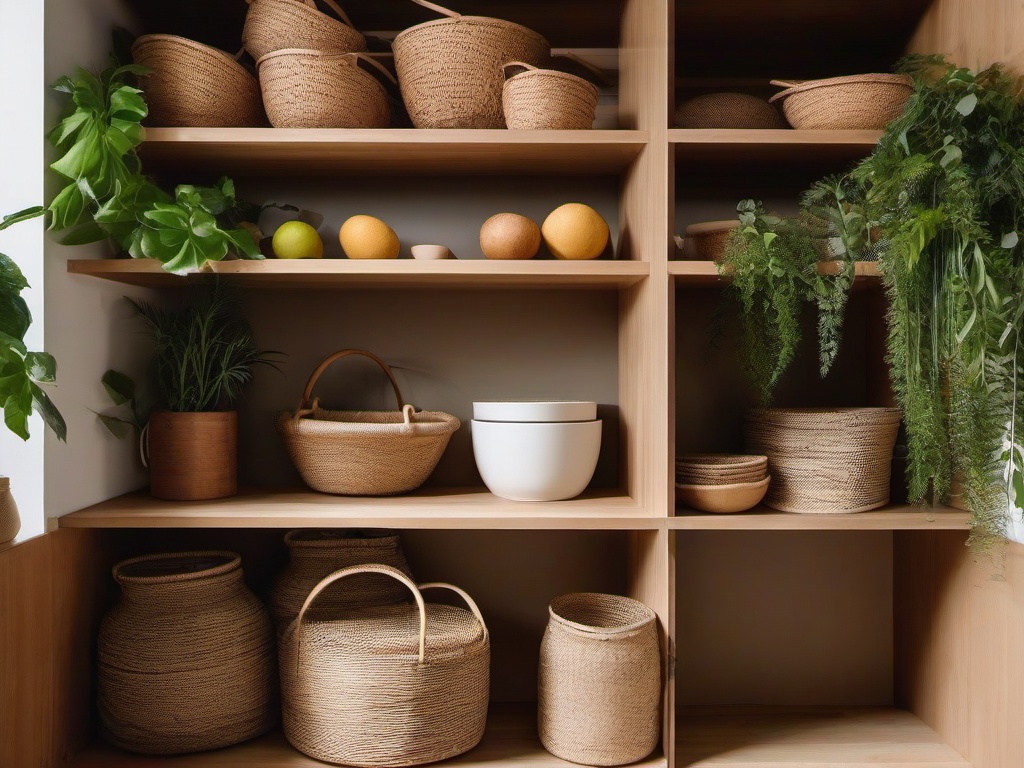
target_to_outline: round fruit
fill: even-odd
[[[285,222],[275,232],[272,239],[272,246],[274,254],[277,258],[284,259],[323,258],[323,243],[316,229],[307,223],[298,220]]]
[[[609,227],[599,213],[589,206],[578,203],[567,203],[557,208],[549,214],[542,226],[542,232],[545,243],[553,255],[559,259],[580,260],[597,258],[605,251],[609,237]]]
[[[366,215],[355,215],[345,221],[340,230],[339,235],[340,244],[347,257],[351,259],[393,259],[399,257],[400,247],[399,238],[389,226],[377,218]]]
[[[539,249],[541,240],[541,231],[535,222],[526,217],[511,213],[499,213],[489,218],[481,227],[479,240],[481,250],[488,259],[507,260],[518,260],[529,259],[535,256]]]

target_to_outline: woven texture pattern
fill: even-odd
[[[228,497],[237,494],[237,411],[186,412],[154,411],[150,416],[144,433],[150,477],[150,493],[156,498],[181,501],[204,500]]]
[[[446,584],[422,585],[418,588],[398,570],[378,565],[349,568],[333,574],[318,585],[282,639],[281,668],[283,719],[286,738],[297,749],[321,761],[356,766],[409,766],[444,760],[472,749],[482,737],[486,723],[489,688],[490,647],[487,630],[474,603],[464,592]],[[361,573],[389,574],[411,592],[417,603],[358,609],[342,617],[325,618],[316,608],[319,595],[324,589],[345,589],[345,583],[333,583]],[[454,589],[468,604],[471,610],[424,602],[419,591],[431,588]]]
[[[14,498],[10,491],[9,478],[0,476],[0,544],[6,543],[13,540],[17,535],[21,527],[19,512]]]
[[[471,128],[492,129],[505,128],[502,102],[503,66],[510,61],[519,61],[540,67],[550,58],[550,45],[538,34],[517,24],[487,17],[456,15],[450,18],[432,21],[414,26],[400,33],[392,43],[402,96],[413,124],[418,128]]]
[[[276,578],[270,596],[270,612],[278,630],[282,633],[297,615],[303,603],[316,584],[335,571],[356,565],[383,564],[395,567],[412,580],[413,576],[403,553],[399,536],[391,531],[372,531],[365,534],[357,530],[322,530],[302,529],[288,532],[284,539],[289,551],[289,563]],[[332,616],[355,608],[409,601],[409,591],[393,579],[377,574],[359,574],[346,579],[345,588],[329,590],[318,600],[318,610]]]
[[[799,83],[773,96],[771,102],[781,100],[783,111],[790,125],[795,129],[882,130],[890,122],[901,115],[913,90],[912,79],[904,75],[870,74],[809,81]],[[776,85],[786,84],[779,81],[772,81]]]
[[[678,128],[694,129],[786,129],[786,122],[776,108],[765,100],[751,95],[738,93],[712,93],[691,98],[679,104],[675,114],[675,121]]]
[[[699,485],[719,485],[755,482],[763,480],[767,473],[768,460],[766,456],[760,456],[725,454],[691,454],[678,457],[676,461],[676,483]]]
[[[244,584],[239,555],[228,552],[196,552],[139,557],[119,563],[113,573],[122,588],[122,599],[103,619],[98,638],[99,715],[104,738],[119,748],[147,754],[175,754],[221,748],[253,738],[270,730],[277,722],[277,691],[273,629],[265,609]]]
[[[251,0],[242,34],[242,41],[246,50],[256,59],[278,50],[296,48],[335,53],[361,52],[366,50],[366,39],[347,22],[347,18],[338,11],[344,22],[319,11],[312,0]]]
[[[154,126],[215,127],[246,127],[261,126],[266,124],[257,79],[224,51],[181,37],[160,34],[140,36],[131,47],[134,63],[153,69],[152,73],[139,78],[149,109],[147,124]]]
[[[781,511],[820,514],[863,512],[883,506],[889,502],[891,459],[901,419],[899,410],[891,408],[849,408],[832,410],[818,409],[754,409],[749,412],[746,421],[746,441],[748,449],[767,455],[772,481],[763,503]]]
[[[503,106],[505,122],[509,129],[528,130],[579,130],[593,128],[598,100],[598,90],[596,86],[583,78],[555,70],[530,68],[508,78],[503,85]]]
[[[724,259],[728,245],[735,231],[739,225],[739,221],[722,223],[721,227],[711,228],[705,225],[688,226],[685,232],[686,237],[690,238],[693,245],[692,253],[693,259],[720,262]]]
[[[593,593],[572,593],[554,599],[548,608],[550,617],[541,646],[538,686],[538,718],[540,738],[545,748],[557,757],[581,764],[600,766],[629,764],[647,756],[656,748],[660,735],[661,665],[655,614],[649,607],[625,597]]]
[[[390,110],[386,92],[378,80],[359,67],[358,54],[344,54],[324,53],[313,50],[286,49],[273,52],[261,58],[258,63],[260,84],[265,108],[271,124],[278,128],[387,128],[390,122]]]

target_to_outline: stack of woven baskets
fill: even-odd
[[[771,481],[768,471],[768,458],[762,455],[705,454],[693,454],[676,457],[676,500],[701,511],[717,513],[731,513],[745,511],[757,505],[763,499]]]

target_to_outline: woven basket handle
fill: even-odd
[[[461,597],[480,624],[485,638],[489,635],[486,624],[482,615],[475,601],[471,598],[469,594],[460,588],[448,583],[438,582],[420,584],[418,588],[421,591],[434,588],[445,589],[456,593]]]
[[[557,58],[565,58],[578,64],[592,73],[594,77],[604,84],[610,86],[612,82],[604,70],[592,64],[581,57],[571,52],[567,52],[558,55]]]
[[[313,390],[320,376],[330,365],[339,359],[353,355],[360,355],[375,361],[388,377],[395,394],[399,410],[402,409],[404,401],[397,381],[389,366],[380,358],[369,351],[357,349],[346,349],[331,354],[320,363],[311,375],[306,385],[298,411],[308,410]]]
[[[461,14],[450,10],[439,5],[433,3],[428,0],[412,0],[417,4],[443,15],[453,18],[460,18]]]
[[[777,87],[787,88],[793,88],[803,84],[803,81],[774,80],[770,80],[770,84]]]
[[[511,61],[502,66],[502,70],[506,78],[510,77],[508,69],[512,68],[528,71],[536,71],[540,68],[527,63],[518,61]],[[518,71],[514,74],[520,74]]]
[[[398,82],[388,69],[377,61],[369,54],[362,52],[358,52],[351,54],[355,63],[364,62],[370,65],[374,68],[396,87]]]
[[[331,8],[346,25],[354,29],[354,26],[348,16],[338,4],[332,0],[323,0],[324,3]],[[316,5],[315,0],[302,0],[307,6],[315,10],[319,10]]]

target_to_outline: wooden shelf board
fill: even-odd
[[[676,738],[676,768],[970,768],[970,763],[913,714],[902,710],[882,707],[743,708],[715,709],[681,707],[677,709]]]
[[[482,259],[458,259],[434,261],[410,259],[378,260],[320,259],[289,260],[267,259],[258,261],[236,260],[209,263],[202,272],[189,278],[203,278],[210,275],[220,275],[235,285],[251,288],[290,288],[309,289],[343,287],[439,287],[472,288],[482,286],[500,288],[605,288],[624,287],[638,283],[651,273],[648,262],[606,260],[576,261],[535,260],[521,261],[493,261]],[[67,262],[68,273],[92,276],[127,284],[151,287],[184,287],[188,280],[166,272],[155,259],[72,259]]]
[[[674,146],[677,166],[684,177],[687,169],[728,166],[733,167],[767,164],[774,168],[798,166],[829,167],[855,162],[870,154],[881,135],[881,131],[859,130],[729,129],[669,129],[668,140]]]
[[[99,743],[92,745],[71,762],[70,768],[187,768],[322,768],[325,764],[303,755],[289,745],[279,730],[268,735],[240,745],[217,751],[172,757],[149,757],[130,754]],[[469,753],[436,765],[469,768],[484,768],[502,763],[523,768],[570,768],[574,765],[555,757],[542,748],[536,733],[536,711],[533,705],[499,704],[491,706],[486,732],[480,744]],[[667,763],[663,756],[657,754],[635,764],[635,768],[665,768]]]
[[[668,271],[675,279],[676,285],[722,285],[728,280],[719,275],[717,266],[714,262],[701,260],[678,260],[668,262]],[[855,281],[879,281],[881,277],[877,262],[856,262],[855,267]],[[819,266],[819,272],[823,274],[830,273],[834,274],[833,262],[822,262]]]
[[[636,159],[649,141],[646,131],[610,130],[552,131],[385,129],[147,128],[140,156],[148,172],[216,171],[230,175],[321,175],[341,172],[390,175],[503,173],[511,175],[556,174],[604,175],[621,173]]]
[[[669,518],[669,528],[680,530],[931,530],[969,530],[970,513],[961,510],[945,508],[928,509],[907,505],[896,505],[883,509],[853,514],[802,514],[786,513],[760,506],[748,512],[732,514],[716,514],[702,513],[683,507],[677,508],[675,517]]]
[[[60,527],[97,528],[274,528],[297,527],[376,527],[426,529],[585,529],[618,530],[659,528],[659,519],[652,517],[630,497],[613,490],[591,491],[575,499],[559,502],[516,502],[502,499],[478,488],[425,488],[408,495],[389,497],[348,497],[323,494],[304,489],[251,489],[229,498],[209,501],[179,502],[154,499],[145,490],[120,496],[58,518]]]

